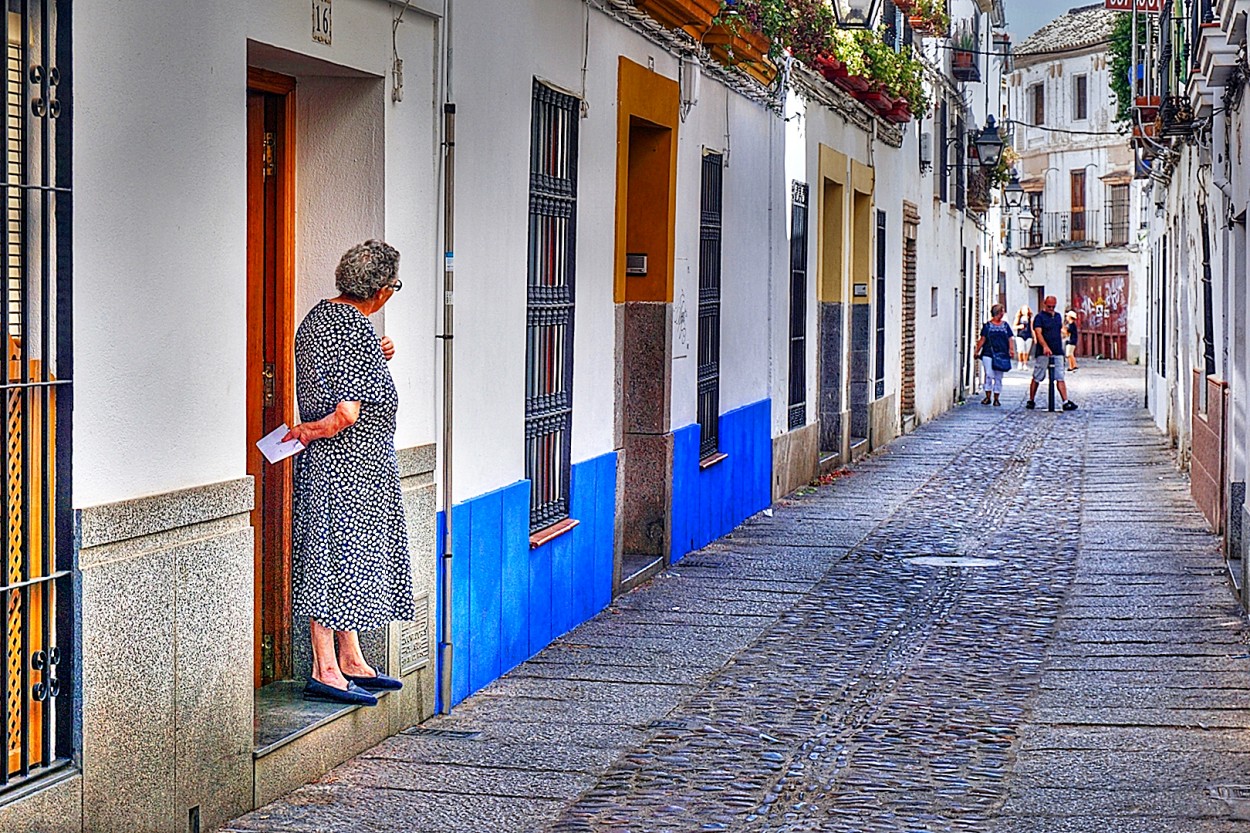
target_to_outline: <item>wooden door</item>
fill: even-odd
[[[247,101],[248,276],[247,437],[248,472],[254,479],[256,491],[252,522],[255,533],[255,683],[258,687],[291,675],[291,522],[292,460],[270,466],[254,445],[258,439],[293,417],[293,168],[294,80],[268,72],[250,70]]]
[[[1071,240],[1077,242],[1086,240],[1086,171],[1083,169],[1079,171],[1071,171]]]

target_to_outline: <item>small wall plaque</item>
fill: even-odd
[[[644,253],[626,253],[626,276],[646,276],[648,273],[648,256]]]
[[[868,298],[868,283],[855,283],[853,286],[853,297],[860,298]]]
[[[313,41],[327,45],[332,45],[332,0],[311,0],[312,18],[312,37]]]

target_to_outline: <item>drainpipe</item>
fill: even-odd
[[[444,52],[445,92],[443,138],[444,164],[444,220],[443,309],[442,334],[438,336],[443,345],[442,481],[442,499],[445,524],[442,559],[442,579],[441,640],[438,646],[440,674],[440,713],[449,714],[451,709],[453,646],[452,619],[452,569],[453,565],[452,480],[453,417],[454,253],[455,122],[456,108],[452,98],[452,0],[444,0]]]

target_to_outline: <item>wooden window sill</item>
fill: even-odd
[[[539,547],[567,533],[579,525],[579,521],[571,518],[566,518],[531,534],[529,541],[531,549]]]
[[[703,470],[707,469],[727,459],[728,453],[718,452],[700,460],[699,465],[700,469]]]

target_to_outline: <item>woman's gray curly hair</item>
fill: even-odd
[[[343,294],[355,299],[363,300],[372,297],[380,288],[394,283],[397,274],[399,253],[396,249],[382,241],[370,239],[349,249],[343,256],[335,271],[336,288]]]

